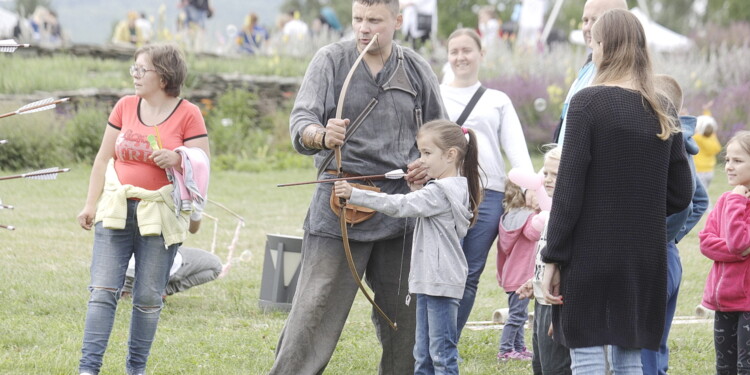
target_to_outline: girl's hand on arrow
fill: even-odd
[[[170,150],[165,149],[162,149],[154,151],[149,157],[149,158],[153,160],[156,165],[163,169],[166,169],[172,167],[180,167],[182,161],[181,157],[177,152]]]
[[[336,181],[334,187],[335,192],[336,196],[340,198],[349,199],[351,196],[352,190],[352,186],[348,183],[345,181]]]

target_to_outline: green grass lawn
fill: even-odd
[[[0,184],[0,199],[16,209],[0,211],[0,224],[14,224],[17,230],[0,233],[0,374],[76,374],[82,338],[93,233],[80,229],[75,218],[84,202],[89,172],[89,166],[75,166],[72,172],[61,175],[54,181],[8,180]],[[285,313],[262,313],[258,305],[266,233],[302,235],[301,227],[313,186],[275,188],[277,183],[311,180],[315,172],[310,169],[260,173],[217,172],[212,175],[210,198],[222,203],[246,218],[248,224],[242,229],[236,252],[237,260],[227,277],[168,298],[148,365],[150,374],[265,374],[272,365],[276,343],[285,319]],[[371,324],[369,303],[359,295],[326,373],[335,374],[375,374],[380,350]],[[671,374],[707,374],[713,372],[712,322],[674,326],[670,340],[672,349]],[[531,366],[526,363],[497,363],[496,358],[500,330],[465,330],[459,349],[464,360],[460,370],[465,374],[531,374]],[[711,263],[698,252],[697,233],[702,223],[680,245],[685,270],[677,315],[691,315],[701,298],[704,281]],[[495,251],[493,247],[482,279],[471,321],[488,321],[494,310],[507,305],[506,297],[495,281]],[[131,302],[125,299],[120,306],[101,374],[123,374]],[[209,205],[209,213],[219,218],[217,253],[224,259],[236,222],[231,216]],[[209,249],[211,242],[212,224],[207,220],[199,234],[190,237],[186,245]],[[718,173],[710,192],[713,201],[727,188],[723,173]]]

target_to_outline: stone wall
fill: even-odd
[[[250,90],[257,94],[259,99],[277,106],[294,98],[301,82],[301,78],[269,76],[257,76],[234,74],[206,74],[197,77],[194,87],[182,89],[182,97],[194,103],[200,103],[204,99],[215,101],[219,96],[228,91],[237,88]],[[133,88],[123,89],[108,89],[86,88],[88,89],[69,90],[49,92],[37,92],[33,94],[5,95],[0,95],[0,101],[8,101],[20,103],[27,103],[50,97],[60,98],[69,97],[74,105],[80,102],[91,100],[106,103],[115,103],[120,97],[134,93]]]

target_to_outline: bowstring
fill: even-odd
[[[399,271],[397,293],[397,306],[394,317],[394,322],[398,322],[401,301],[400,299],[400,295],[402,284],[404,261],[406,242],[406,237],[408,225],[408,218],[404,218],[404,228],[402,238],[402,247]],[[376,43],[380,52],[379,54],[383,68],[385,68],[386,62],[382,53],[382,47],[380,43],[380,38],[377,38]],[[389,90],[388,94],[392,103],[392,108],[396,108],[395,100],[393,97],[393,92]],[[401,116],[397,116],[399,123],[399,140],[401,136],[403,125],[401,120]],[[391,50],[391,54],[399,52]]]

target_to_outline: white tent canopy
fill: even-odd
[[[14,13],[0,7],[0,39],[12,37],[13,35],[13,30],[16,25],[18,20],[18,16]]]
[[[652,20],[643,12],[637,7],[630,10],[639,20],[643,26],[649,46],[654,52],[679,52],[688,50],[692,45],[692,41],[687,37],[668,29]],[[569,41],[575,44],[584,45],[584,39],[581,29],[570,32]]]

